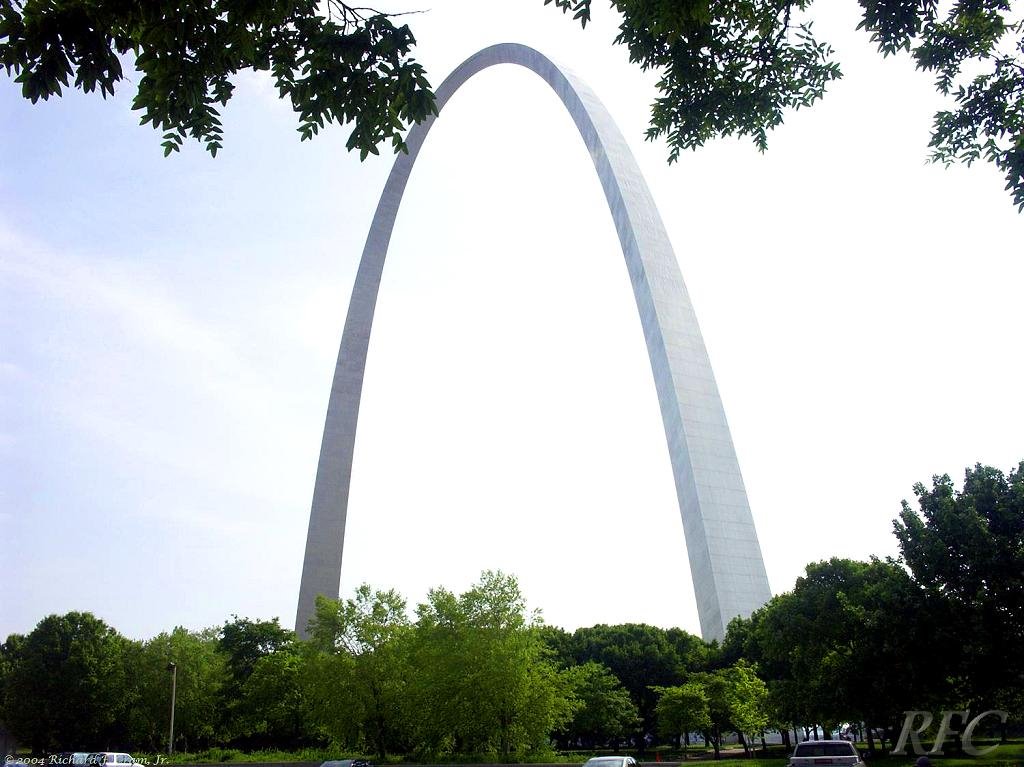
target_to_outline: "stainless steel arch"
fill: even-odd
[[[488,67],[505,63],[521,65],[539,75],[556,92],[571,115],[591,155],[611,211],[628,268],[650,358],[668,445],[704,638],[722,638],[729,621],[736,616],[746,616],[766,602],[771,594],[732,440],[697,320],[675,257],[655,205],[628,146],[607,111],[587,85],[537,51],[519,44],[498,44],[478,52],[453,71],[436,92],[439,111],[466,79]],[[356,428],[369,338],[382,271],[396,215],[415,160],[434,119],[414,126],[407,139],[409,153],[397,157],[377,208],[358,269],[341,343],[328,407],[309,524],[296,619],[296,631],[304,636],[318,595],[338,596]]]

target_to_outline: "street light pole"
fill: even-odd
[[[176,665],[173,661],[167,664],[167,670],[171,672],[172,680],[172,691],[171,698],[170,719],[168,749],[168,755],[173,754],[174,723],[176,696]]]

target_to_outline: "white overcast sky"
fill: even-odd
[[[219,624],[234,614],[293,622],[314,474],[334,361],[359,253],[393,158],[359,159],[345,151],[346,128],[300,144],[293,115],[264,78],[243,77],[225,114],[226,148],[214,161],[197,145],[164,160],[156,131],[137,126],[129,82],[113,101],[75,94],[32,107],[5,76],[0,79],[0,636],[29,631],[46,614],[88,609],[131,637]],[[661,211],[697,310],[731,425],[773,591],[787,591],[811,560],[895,555],[892,521],[915,482],[981,462],[1008,470],[1024,457],[1021,346],[1024,224],[991,166],[945,170],[925,162],[932,113],[943,103],[906,57],[883,60],[859,31],[853,0],[816,7],[816,32],[835,46],[846,75],[817,107],[788,115],[762,156],[746,141],[719,140],[667,167],[665,146],[642,139],[656,78],[629,65],[625,49],[611,47],[616,20],[601,6],[586,31],[539,1],[511,4],[440,0],[410,21],[434,85],[463,59],[492,42],[523,42],[575,69],[602,98],[631,144]],[[462,590],[486,567],[513,572],[548,622],[565,627],[634,621],[699,631],[679,516],[650,368],[621,253],[590,158],[557,98],[537,76],[514,66],[478,74],[452,99],[420,155],[399,215],[379,300],[361,413],[342,580],[343,594],[362,581],[399,589],[415,605],[436,584]]]

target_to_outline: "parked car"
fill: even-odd
[[[595,757],[590,759],[585,763],[584,767],[638,767],[638,764],[634,758],[626,756],[604,756],[602,757]]]
[[[86,767],[128,767],[132,765],[140,764],[129,754],[121,752],[95,752],[89,754],[86,760]]]
[[[373,767],[372,762],[362,759],[345,759],[343,760],[332,760],[323,762],[320,767]]]
[[[825,741],[807,741],[797,744],[793,753],[789,760],[788,767],[866,767],[854,745],[848,741],[842,740],[829,740]]]
[[[58,765],[61,767],[84,767],[89,764],[88,757],[91,755],[87,752],[62,752],[60,753],[51,755],[48,761],[48,765]]]

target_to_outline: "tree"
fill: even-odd
[[[966,471],[963,490],[958,492],[948,475],[934,477],[931,490],[919,483],[914,488],[920,511],[914,511],[906,501],[894,527],[902,556],[916,583],[925,591],[930,607],[940,613],[942,632],[931,641],[944,643],[952,651],[944,666],[958,678],[959,689],[965,700],[964,706],[1020,707],[1019,691],[1024,687],[1024,665],[1018,649],[1024,645],[1024,461],[1007,476],[995,468],[978,465]]]
[[[604,665],[618,678],[629,692],[640,713],[642,726],[636,733],[640,737],[647,732],[654,732],[657,725],[655,710],[657,695],[651,687],[678,685],[682,682],[686,671],[695,669],[686,665],[677,648],[682,647],[688,651],[691,659],[705,660],[703,652],[694,650],[693,645],[682,636],[685,632],[670,635],[666,630],[643,624],[625,624],[617,626],[598,625],[577,630],[573,637],[577,664],[593,660]],[[701,640],[693,638],[702,645]]]
[[[904,710],[926,708],[933,703],[948,705],[944,676],[933,671],[945,666],[945,652],[937,634],[935,617],[906,571],[896,563],[876,560],[867,563],[839,559],[809,565],[792,591],[775,597],[748,620],[731,623],[724,647],[732,648],[742,640],[742,657],[756,664],[769,681],[769,709],[776,724],[822,724],[831,729],[846,721],[866,721],[873,727],[889,727]]]
[[[12,688],[14,671],[21,653],[21,649],[26,637],[20,634],[11,634],[0,646],[0,728],[4,727],[3,723],[11,721],[12,710],[20,703],[14,697]]]
[[[687,747],[689,743],[688,733],[709,730],[711,726],[708,698],[704,688],[698,682],[690,682],[683,685],[672,687],[659,687],[654,689],[659,695],[655,710],[657,717],[659,735],[675,740],[677,749],[681,739]]]
[[[385,762],[388,753],[401,749],[406,743],[406,724],[403,717],[409,673],[407,658],[410,627],[405,600],[394,590],[378,591],[363,583],[356,591],[354,598],[342,602],[318,596],[314,617],[310,626],[309,648],[327,656],[342,656],[340,661],[321,661],[321,665],[331,675],[314,683],[314,694],[324,712],[320,717],[335,741],[352,747],[364,742]]]
[[[691,678],[691,681],[699,685],[707,701],[707,714],[706,727],[703,732],[705,742],[711,744],[717,761],[720,757],[723,731],[727,731],[730,725],[729,714],[729,680],[722,670],[712,672],[703,672]]]
[[[782,123],[785,110],[810,106],[824,96],[828,84],[842,76],[830,46],[816,40],[812,32],[811,0],[684,0],[667,4],[655,0],[612,0],[612,6],[623,15],[615,43],[627,46],[631,61],[661,74],[647,138],[666,138],[672,163],[684,149],[696,149],[715,136],[751,136],[762,151],[767,147],[766,132]],[[1015,204],[1024,212],[1024,19],[1013,19],[1010,0],[981,0],[940,5],[936,0],[859,0],[864,10],[861,25],[884,56],[909,49],[918,68],[935,74],[937,91],[952,98],[957,108],[936,113],[930,144],[934,163],[971,162],[983,157],[1003,171]],[[584,25],[590,18],[591,0],[544,0],[572,14]],[[972,78],[962,75],[965,70],[981,72]]]
[[[299,668],[299,683],[305,706],[307,728],[314,737],[327,742],[338,748],[349,748],[348,743],[362,744],[361,722],[351,716],[352,702],[347,695],[341,694],[344,685],[351,675],[354,660],[346,654],[331,654],[317,650],[307,642],[300,642],[302,658]]]
[[[666,639],[674,649],[681,665],[688,673],[707,669],[714,658],[714,645],[706,642],[700,637],[678,628],[670,628],[665,631]]]
[[[444,589],[430,590],[427,602],[418,606],[412,664],[417,670],[410,692],[415,742],[423,757],[437,757],[457,753],[482,757],[500,756],[502,760],[544,754],[550,747],[549,734],[567,724],[574,707],[568,684],[548,657],[549,651],[537,630],[539,617],[526,615],[525,603],[515,578],[496,571],[485,571],[477,584],[458,596]]]
[[[126,690],[123,657],[128,641],[104,622],[89,613],[71,612],[64,615],[52,615],[45,618],[26,636],[12,635],[3,646],[4,685],[2,719],[18,740],[30,746],[35,753],[60,750],[68,743],[93,744],[100,746],[106,742],[133,702]]]
[[[551,660],[561,669],[567,669],[576,665],[574,653],[574,643],[572,634],[559,627],[545,625],[541,625],[536,628],[538,634],[548,649]]]
[[[159,751],[167,748],[171,679],[168,663],[175,663],[176,708],[175,713],[175,745],[183,750],[199,750],[219,743],[226,729],[222,709],[222,691],[228,679],[225,659],[218,651],[217,630],[211,628],[197,633],[177,626],[172,632],[164,632],[141,644],[131,657],[127,676],[136,701],[127,717],[131,742],[147,750]]]
[[[421,66],[409,56],[415,41],[408,26],[395,26],[392,16],[330,0],[322,6],[315,0],[230,0],[130,3],[107,3],[76,0],[0,0],[0,63],[21,84],[23,95],[34,102],[60,94],[73,81],[74,87],[111,96],[124,77],[122,58],[127,56],[141,76],[132,109],[142,110],[141,122],[164,132],[165,154],[178,150],[186,136],[202,141],[213,156],[221,148],[223,135],[217,107],[227,105],[234,89],[231,79],[244,69],[270,72],[282,98],[288,98],[299,117],[301,138],[309,139],[329,122],[352,123],[347,148],[375,154],[381,141],[391,140],[396,149],[405,147],[400,135],[405,125],[435,113],[434,98]]]
[[[291,645],[295,639],[295,633],[280,626],[278,617],[268,621],[255,621],[235,615],[231,621],[226,621],[223,627],[219,629],[217,639],[217,649],[225,655],[227,667],[234,682],[239,685],[243,684],[253,672],[259,660]]]
[[[760,731],[767,725],[767,690],[763,682],[749,664],[742,660],[729,667],[692,675],[687,683],[694,688],[701,691],[706,702],[706,719],[702,716],[705,741],[712,744],[716,760],[720,758],[723,731],[733,730],[739,735],[745,751],[749,753],[747,741],[744,735]]]
[[[639,722],[638,710],[620,681],[603,665],[591,661],[582,665],[569,668],[565,673],[571,691],[580,705],[563,732],[566,738],[587,748],[599,747],[610,742],[616,747],[618,742],[634,731]]]
[[[401,150],[403,127],[437,113],[434,98],[422,67],[409,55],[416,41],[407,25],[396,26],[395,16],[347,5],[339,0],[286,2],[282,0],[117,4],[70,0],[0,0],[0,61],[32,101],[62,93],[62,86],[110,94],[123,78],[121,57],[130,54],[141,76],[133,107],[142,111],[142,121],[164,131],[165,154],[177,150],[187,135],[202,141],[214,155],[223,139],[217,109],[232,97],[232,77],[242,70],[268,71],[299,116],[302,139],[313,137],[328,121],[354,124],[347,145],[365,157],[386,139]],[[716,136],[750,136],[763,152],[768,132],[782,123],[786,110],[812,106],[842,74],[830,45],[814,38],[810,0],[613,0],[612,6],[622,17],[616,43],[627,46],[631,62],[661,73],[647,137],[667,140],[670,160]],[[934,162],[990,160],[1003,172],[1015,203],[1024,211],[1024,21],[1012,17],[1011,0],[977,0],[942,5],[933,0],[862,0],[862,26],[885,56],[909,49],[918,68],[935,74],[937,91],[952,98],[956,108],[936,113],[930,145]],[[591,0],[546,0],[585,24],[591,19]]]
[[[221,689],[221,708],[228,738],[232,739],[243,737],[245,732],[252,730],[252,712],[244,710],[244,687],[262,659],[293,646],[296,638],[293,631],[281,627],[277,618],[268,621],[252,620],[235,615],[221,627],[217,633],[216,648],[223,658],[227,674]]]
[[[726,671],[729,680],[728,695],[729,718],[740,737],[749,756],[747,736],[752,736],[764,730],[768,723],[768,711],[767,707],[768,695],[766,684],[758,677],[753,667],[744,661],[739,661]]]
[[[314,743],[317,739],[307,723],[307,702],[302,683],[304,655],[293,645],[289,645],[260,658],[242,688],[242,704],[240,708],[244,717],[243,732],[264,748],[295,749]]]

